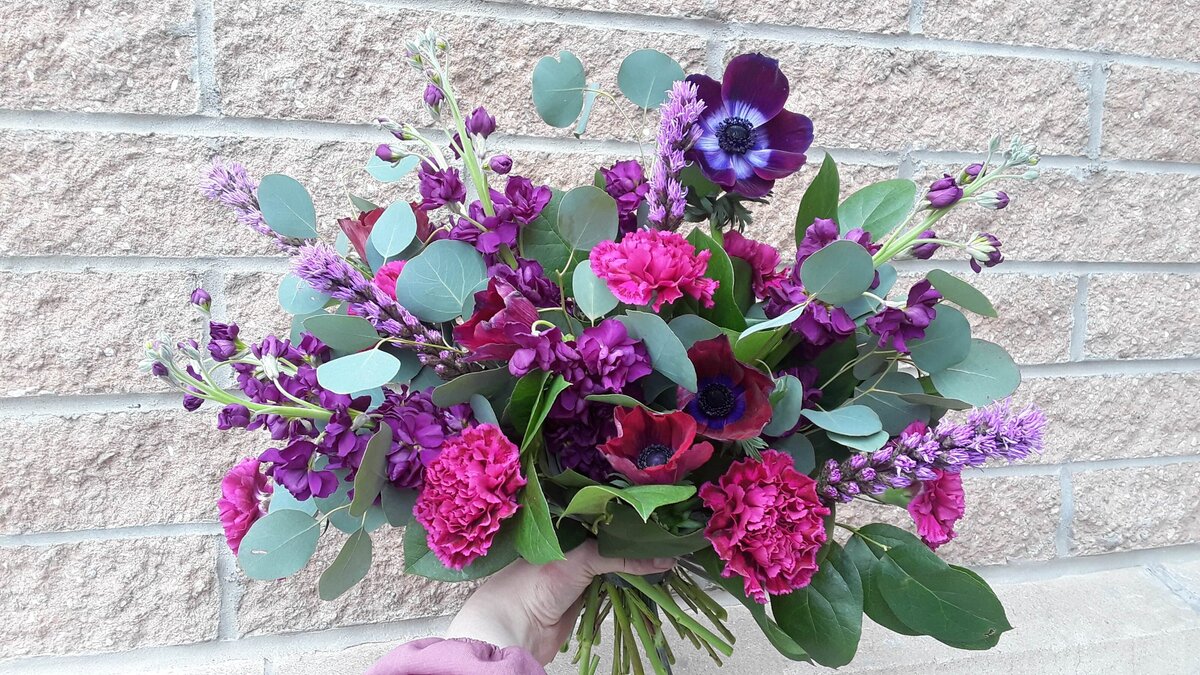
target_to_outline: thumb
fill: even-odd
[[[675,559],[667,557],[647,559],[613,558],[602,556],[594,543],[589,541],[575,550],[580,553],[579,566],[585,570],[590,577],[608,573],[621,573],[637,575],[648,575],[667,571],[675,566]]]

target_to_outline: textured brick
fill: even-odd
[[[1200,25],[1193,7],[1185,3],[1113,2],[1097,3],[1086,0],[1070,0],[1052,3],[1041,0],[1017,0],[1010,2],[999,0],[926,0],[923,10],[922,31],[929,36],[992,42],[1127,53],[1194,60],[1200,56],[1194,37],[1200,30]]]
[[[784,71],[798,84],[792,87],[788,108],[806,114],[814,120],[816,143],[825,146],[894,150],[910,146],[919,148],[976,151],[986,148],[989,129],[1021,134],[1036,141],[1047,153],[1082,154],[1087,142],[1087,71],[1077,66],[1059,62],[977,56],[953,55],[895,49],[799,45],[758,40],[739,42],[729,53],[753,50],[779,57]],[[1006,86],[993,86],[997,78],[1003,76]]]
[[[421,75],[403,63],[401,40],[430,26],[438,27],[452,47],[454,85],[468,108],[482,104],[498,115],[501,132],[566,135],[545,125],[537,117],[530,100],[530,79],[535,62],[542,56],[563,49],[572,50],[590,70],[589,78],[614,91],[619,60],[611,56],[653,46],[663,48],[693,72],[704,62],[703,37],[620,30],[606,31],[567,25],[417,11],[341,2],[299,5],[281,0],[267,0],[251,3],[217,2],[217,49],[223,109],[227,114],[361,122],[383,115],[405,120],[427,120],[419,98]],[[607,105],[598,105],[588,136],[629,135],[624,117]]]
[[[1073,555],[1087,555],[1200,542],[1200,504],[1188,497],[1200,491],[1200,463],[1186,463],[1155,466],[1083,472],[1073,475],[1074,513],[1071,538]]]
[[[0,447],[0,462],[9,467],[9,477],[0,484],[0,533],[95,529],[175,522],[216,521],[220,479],[238,457],[256,455],[270,444],[268,435],[237,430],[222,432],[215,429],[215,405],[197,412],[166,411],[15,418],[0,418],[0,431],[9,442]],[[56,485],[51,497],[34,502],[23,498],[30,486]],[[30,448],[54,448],[40,462],[25,461]],[[146,469],[153,466],[167,467],[160,471]]]
[[[403,573],[402,530],[385,527],[373,533],[374,555],[372,567],[364,581],[335,601],[323,602],[317,596],[317,580],[336,555],[346,537],[332,528],[324,534],[318,552],[303,571],[285,581],[267,582],[244,580],[244,591],[238,602],[238,627],[243,636],[311,630],[453,614],[473,589],[473,584],[446,584]]]
[[[120,651],[154,646],[192,643],[216,639],[218,603],[217,579],[212,570],[217,537],[188,537],[173,539],[138,539],[5,549],[0,556],[0,569],[6,582],[0,586],[0,658],[46,654]]]
[[[138,369],[145,341],[154,338],[161,330],[182,338],[199,333],[201,321],[187,299],[199,280],[189,273],[149,273],[48,272],[24,274],[0,273],[0,326],[24,328],[0,344],[0,381],[4,381],[3,395],[106,393],[162,390],[164,386]]]
[[[241,330],[240,335],[245,341],[257,342],[268,334],[275,334],[286,337],[290,329],[291,316],[280,307],[277,298],[277,289],[285,271],[281,270],[277,272],[246,273],[230,275],[226,278],[225,313],[229,319],[238,323]]]
[[[1193,330],[1197,294],[1200,290],[1200,275],[1105,274],[1091,276],[1088,283],[1086,355],[1090,358],[1126,359],[1133,358],[1182,358],[1200,356],[1200,333]]]
[[[1169,71],[1114,63],[1108,78],[1104,107],[1102,155],[1135,160],[1160,160],[1190,162],[1200,161],[1200,118],[1192,114],[1180,114],[1181,103],[1200,99],[1200,74]],[[1186,42],[1194,47],[1195,40]]]
[[[197,91],[192,74],[195,53],[193,3],[187,0],[165,0],[149,3],[132,0],[73,0],[56,2],[4,3],[3,23],[8,27],[0,36],[0,104],[1,108],[180,114],[196,111]]]
[[[1025,379],[1016,397],[1019,402],[1036,404],[1044,410],[1050,421],[1047,431],[1045,454],[1034,461],[1053,463],[1194,454],[1200,445],[1200,429],[1194,421],[1200,417],[1200,373],[1135,376],[1060,377]],[[1136,412],[1137,424],[1130,424],[1128,416],[1113,412],[1127,407]]]

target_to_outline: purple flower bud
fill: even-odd
[[[974,181],[983,171],[983,165],[979,163],[973,163],[965,168],[960,182],[965,185]]]
[[[499,175],[506,175],[511,171],[513,164],[511,157],[504,155],[497,155],[489,159],[489,166],[493,172]]]
[[[436,109],[444,99],[444,93],[439,87],[431,82],[427,84],[423,96],[424,102],[431,108]]]
[[[208,292],[201,288],[196,288],[191,295],[191,303],[203,310],[208,311],[211,305],[211,297]]]
[[[996,191],[996,204],[995,209],[998,210],[1006,208],[1010,201],[1010,199],[1006,192],[1002,191]]]
[[[251,415],[249,410],[245,405],[235,403],[227,405],[218,412],[217,419],[217,426],[219,430],[228,430],[234,428],[244,428],[248,426],[251,420]]]
[[[957,184],[954,178],[948,174],[944,174],[944,177],[935,181],[931,184],[926,197],[929,202],[931,207],[936,209],[945,208],[951,206],[959,201],[963,195],[963,191]]]
[[[200,408],[204,400],[191,394],[185,394],[182,401],[184,409],[190,412],[193,412]]]
[[[911,253],[915,258],[924,260],[931,258],[941,245],[934,243],[922,243],[912,246]],[[926,230],[919,235],[919,239],[933,239],[937,238],[936,232],[932,230]]]
[[[160,377],[168,377],[169,372],[165,365],[159,362],[154,362],[151,366],[150,372],[155,376]]]
[[[397,162],[403,155],[403,153],[399,152],[391,146],[387,144],[380,144],[375,151],[375,155],[380,159],[386,162]]]
[[[480,106],[470,113],[464,121],[468,133],[486,138],[492,134],[496,129],[496,119],[488,113],[484,107]]]
[[[967,253],[971,256],[970,265],[977,274],[982,271],[980,263],[985,267],[993,267],[1003,262],[1004,258],[1000,251],[1001,243],[994,235],[987,233],[980,233],[966,246]]]

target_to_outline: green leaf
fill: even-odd
[[[691,314],[684,314],[676,317],[670,321],[669,326],[679,339],[686,349],[690,349],[696,342],[717,337],[725,333],[721,328],[709,321],[697,315]]]
[[[921,634],[908,627],[896,617],[879,592],[873,571],[878,567],[878,559],[882,554],[883,550],[873,550],[860,536],[856,535],[848,539],[844,548],[844,553],[847,559],[851,560],[858,570],[862,584],[864,611],[874,622],[896,633],[912,636]]]
[[[544,371],[533,371],[518,379],[509,399],[505,412],[505,416],[516,430],[525,431],[528,427],[535,414],[550,374]]]
[[[943,396],[960,400],[975,406],[983,406],[1011,395],[1019,386],[1021,377],[1019,369],[1005,350],[998,345],[981,339],[972,339],[971,347],[966,359],[950,367],[930,375],[931,382]]]
[[[373,154],[366,166],[367,172],[376,179],[385,183],[398,181],[416,168],[421,159],[418,155],[407,155],[393,163],[384,161]]]
[[[627,99],[644,109],[656,108],[667,100],[667,95],[673,83],[684,78],[684,72],[681,66],[669,56],[653,49],[644,49],[633,52],[622,61],[617,78],[618,86]]]
[[[331,601],[339,597],[361,581],[366,575],[372,562],[372,544],[369,534],[363,530],[358,530],[349,537],[337,557],[321,576],[318,583],[319,597],[325,601]]]
[[[360,212],[368,212],[380,208],[376,204],[366,199],[353,194],[349,194],[349,199],[353,207]],[[339,232],[338,237],[339,241],[345,238],[345,243],[349,243],[344,232]],[[349,248],[345,250],[339,249],[339,253],[346,254]]]
[[[516,515],[516,549],[520,556],[532,564],[539,565],[565,559],[551,520],[548,505],[540,484],[534,458],[531,457],[525,464],[525,475],[527,483],[519,498],[520,507]]]
[[[826,432],[829,439],[835,443],[858,450],[860,452],[873,452],[883,447],[891,437],[886,431],[881,431],[869,436],[851,436],[839,434],[832,432]]]
[[[643,341],[649,354],[652,366],[658,371],[689,391],[694,392],[698,389],[695,367],[687,356],[687,351],[679,339],[666,323],[657,315],[635,311],[630,311],[618,318],[626,327],[631,337]]]
[[[633,397],[621,394],[594,394],[586,396],[586,400],[596,402],[603,403],[625,407],[642,407],[648,409],[643,403]]]
[[[941,371],[965,359],[971,347],[971,331],[969,323],[962,313],[946,305],[942,305],[937,308],[935,317],[926,329],[924,338],[909,342],[910,354],[915,365],[923,371],[930,373]]]
[[[995,635],[980,641],[960,642],[955,642],[947,640],[939,640],[950,646],[961,649],[970,650],[986,650],[995,647],[999,642],[1001,632]],[[967,568],[954,565],[949,565],[950,569],[967,577],[975,581],[981,588],[982,593],[995,594],[985,580],[973,571]]]
[[[923,393],[913,393],[911,394],[904,394],[899,397],[903,400],[911,403],[952,410],[966,410],[975,407],[970,404],[959,400]]]
[[[389,483],[384,483],[381,492],[381,506],[389,525],[393,527],[404,527],[413,517],[413,508],[419,493],[416,489],[399,488]]]
[[[401,367],[400,360],[388,353],[381,350],[372,350],[341,357],[317,366],[317,382],[323,387],[336,393],[350,394],[384,385],[394,377]]]
[[[567,51],[560,51],[557,58],[549,56],[544,57],[537,62],[532,77],[532,97],[538,114],[550,127],[565,128],[571,126],[577,119],[583,107],[583,91],[586,85],[586,74],[583,66],[577,57]]]
[[[564,194],[560,191],[552,189],[552,197],[538,217],[520,230],[519,245],[522,257],[535,260],[542,265],[546,273],[551,279],[556,280],[556,272],[564,271],[572,255],[572,249],[557,232],[558,209]]]
[[[489,400],[485,397],[479,394],[474,394],[469,398],[469,403],[473,414],[479,422],[499,426],[499,422],[495,412]]]
[[[478,394],[490,398],[502,392],[514,379],[506,368],[498,368],[489,370],[473,372],[462,375],[446,383],[434,388],[432,395],[433,403],[440,407],[449,407],[457,404],[469,402],[473,395]]]
[[[880,182],[861,189],[850,195],[838,208],[838,219],[840,232],[844,234],[852,229],[861,228],[870,233],[877,240],[905,221],[915,203],[917,188],[914,182],[904,179],[898,179]]]
[[[880,303],[873,298],[864,296],[843,305],[843,309],[854,319],[862,319],[865,315],[877,313],[881,308]],[[893,265],[885,263],[878,267],[876,271],[879,278],[879,284],[873,289],[869,289],[872,294],[885,299],[897,280],[897,273]]]
[[[314,289],[304,280],[289,272],[282,278],[278,291],[278,300],[281,307],[288,312],[296,315],[313,313],[319,311],[330,301],[330,297]]]
[[[930,414],[929,407],[902,400],[901,395],[921,392],[922,388],[919,382],[911,375],[889,369],[873,380],[869,380],[856,390],[861,396],[857,399],[860,404],[869,407],[877,414],[883,426],[883,430],[892,435],[898,434],[914,420],[928,421]],[[862,393],[869,389],[875,389],[869,393]]]
[[[648,522],[651,514],[657,507],[681,502],[693,496],[696,492],[696,487],[689,485],[636,485],[625,488],[618,488],[607,485],[596,485],[582,488],[574,496],[563,511],[562,516],[581,514],[594,515],[606,513],[610,501],[617,499],[632,506],[644,522]]]
[[[797,246],[802,241],[807,230],[816,218],[837,220],[838,216],[838,202],[840,185],[838,169],[831,155],[826,154],[819,171],[803,195],[797,213],[795,224]]]
[[[388,206],[378,218],[369,235],[368,242],[379,254],[386,258],[397,255],[404,251],[412,244],[417,232],[417,220],[412,208],[407,202],[399,201]]]
[[[483,578],[494,574],[510,564],[518,558],[515,546],[515,520],[510,518],[502,524],[487,554],[460,570],[447,569],[429,548],[427,540],[428,532],[415,518],[404,528],[403,547],[406,572],[437,581],[460,582]]]
[[[832,305],[840,305],[859,298],[873,283],[875,270],[871,255],[867,250],[855,242],[847,240],[839,240],[831,243],[810,256],[803,263],[801,269],[801,281],[812,296]]]
[[[590,251],[594,246],[602,241],[616,239],[618,225],[617,208],[615,200],[603,190],[590,185],[577,187],[564,194],[558,208],[557,223],[557,231],[567,247],[581,251]]]
[[[698,252],[708,250],[711,254],[704,277],[716,280],[719,284],[714,294],[714,307],[710,309],[702,306],[698,309],[700,316],[722,327],[738,331],[744,330],[746,326],[745,317],[738,307],[734,297],[734,270],[730,258],[722,246],[699,228],[694,228],[686,238]]]
[[[594,82],[588,84],[589,91],[585,92],[584,103],[582,113],[578,118],[577,124],[573,134],[577,139],[585,133],[595,101],[598,95],[598,84]]]
[[[282,509],[268,514],[254,523],[241,542],[238,555],[239,565],[249,578],[261,580],[273,580],[289,576],[302,569],[315,552],[320,533],[320,525],[314,517],[300,510]]]
[[[371,323],[359,316],[323,313],[306,318],[303,323],[305,329],[333,349],[342,352],[355,352],[374,347],[381,339]]]
[[[575,267],[573,274],[573,295],[580,309],[591,319],[595,320],[604,316],[616,308],[619,302],[609,289],[606,283],[597,277],[589,264],[581,264]]]
[[[768,436],[780,436],[794,428],[799,421],[804,397],[803,386],[799,379],[791,375],[786,375],[775,381],[775,389],[772,395],[772,403],[773,413],[769,423],[763,428],[762,433]]]
[[[296,180],[288,176],[280,174],[268,174],[261,179],[256,194],[264,220],[271,229],[282,236],[303,239],[317,237],[315,207],[307,190]]]
[[[835,668],[848,664],[854,658],[861,635],[863,607],[863,591],[858,570],[836,542],[830,542],[828,556],[808,585],[771,600],[772,611],[779,626],[812,656],[813,660],[822,665]]]
[[[925,276],[942,295],[944,299],[972,312],[986,317],[995,318],[998,314],[994,307],[985,295],[966,282],[942,270],[932,270]]]
[[[729,259],[734,273],[733,286],[733,295],[736,306],[743,314],[749,311],[756,300],[752,283],[753,275],[753,270],[748,262],[740,258],[730,256]]]
[[[269,503],[269,512],[287,509],[299,510],[309,515],[314,515],[317,511],[317,507],[314,501],[311,497],[302,501],[297,500],[286,488],[275,482]]]
[[[872,409],[863,405],[851,405],[835,409],[831,411],[804,410],[803,415],[806,419],[818,427],[831,432],[856,436],[869,436],[880,431],[882,427],[878,416]]]
[[[816,467],[815,450],[811,442],[804,434],[797,433],[784,438],[772,441],[771,448],[785,452],[792,456],[796,470],[805,474],[812,472]]]
[[[541,392],[530,416],[520,448],[523,454],[534,441],[540,437],[541,428],[556,399],[570,384],[560,375],[554,375],[548,387]]]
[[[614,507],[611,520],[597,528],[597,542],[600,555],[607,557],[646,559],[661,557],[675,557],[689,554],[710,546],[702,528],[685,535],[679,535],[669,532],[654,521],[644,522],[631,507],[620,506]]]
[[[408,348],[393,344],[384,344],[381,349],[396,357],[401,363],[400,368],[390,381],[390,383],[411,385],[423,367],[418,354]]]
[[[390,425],[380,422],[378,430],[369,439],[354,480],[354,495],[349,508],[350,515],[354,517],[362,517],[373,504],[387,481],[388,454],[391,449],[393,434]]]
[[[449,240],[440,240],[430,244],[418,255],[406,263],[397,282],[397,301],[418,318],[435,323],[453,320],[461,316],[464,305],[469,297],[487,285],[487,266],[479,252],[464,242]]]

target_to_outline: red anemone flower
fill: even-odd
[[[709,442],[694,443],[697,425],[692,417],[682,412],[654,413],[639,406],[634,408],[618,408],[615,415],[617,434],[598,448],[614,469],[636,484],[677,484],[683,476],[701,466],[711,458],[713,447]]]
[[[698,389],[695,393],[679,388],[679,406],[697,421],[698,433],[709,438],[728,441],[749,439],[758,436],[771,418],[772,412],[769,398],[774,389],[774,383],[770,377],[736,360],[727,336],[723,336],[696,342],[688,351],[688,356],[696,368]]]
[[[533,324],[538,320],[537,308],[510,284],[493,276],[486,289],[475,294],[475,310],[468,320],[453,329],[454,340],[472,352],[468,360],[508,360],[521,348],[516,339],[518,335],[531,333]]]

